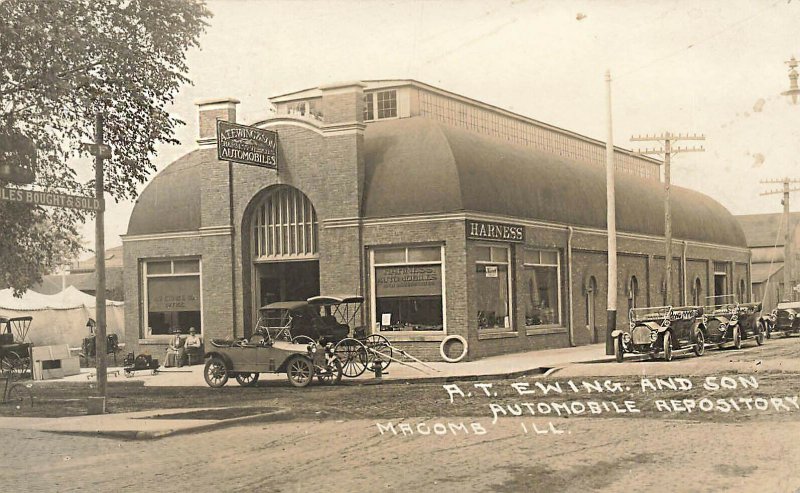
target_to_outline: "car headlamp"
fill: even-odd
[[[725,332],[727,330],[728,326],[727,324],[723,323],[721,323],[719,327],[719,331],[721,332]]]
[[[657,340],[658,336],[658,332],[656,331],[651,331],[650,336],[650,338],[651,342],[655,342]]]
[[[789,315],[788,316],[789,320],[791,320],[795,318],[795,314],[791,312],[787,314]]]
[[[307,347],[308,352],[312,354],[316,353],[317,349],[316,344],[309,344]]]
[[[628,343],[629,343],[631,339],[631,335],[628,333],[623,333],[622,338],[623,343],[627,344]]]

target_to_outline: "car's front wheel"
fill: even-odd
[[[308,358],[301,356],[293,356],[287,364],[287,377],[292,386],[299,387],[305,387],[309,385],[314,375],[314,367],[312,363]]]
[[[693,349],[696,356],[703,356],[705,349],[705,339],[704,334],[702,330],[698,328],[695,334],[695,344]]]
[[[213,388],[219,388],[225,385],[228,380],[228,369],[224,361],[217,356],[212,356],[206,363],[204,369],[204,379],[209,386]]]
[[[614,340],[614,353],[616,362],[620,363],[623,362],[624,356],[623,352],[621,338],[617,336]]]
[[[733,342],[733,346],[735,349],[739,349],[742,347],[741,330],[739,325],[735,325],[733,329],[733,336],[732,338]]]
[[[668,330],[663,333],[663,352],[665,361],[672,361],[673,357],[672,339],[671,332]]]
[[[757,345],[759,345],[760,346],[764,344],[765,335],[765,331],[763,323],[759,322],[756,325],[756,334],[755,338]]]
[[[341,381],[343,373],[343,367],[340,361],[334,357],[328,364],[325,373],[318,373],[317,376],[319,382],[323,384],[333,385],[337,384]]]

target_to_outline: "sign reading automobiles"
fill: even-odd
[[[277,169],[277,132],[254,127],[241,125],[225,121],[217,120],[218,159],[269,168]]]

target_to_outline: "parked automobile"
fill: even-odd
[[[617,330],[612,332],[616,361],[623,362],[624,353],[648,354],[654,360],[661,351],[665,361],[671,361],[676,350],[692,349],[698,357],[703,355],[705,347],[705,318],[703,314],[703,307],[695,306],[674,307],[670,306],[658,306],[660,307],[634,308],[629,311],[629,331]]]
[[[800,302],[791,302],[785,301],[778,304],[772,315],[772,326],[769,328],[768,337],[774,332],[781,332],[786,336],[800,332]]]
[[[287,306],[290,304],[303,302],[291,302],[285,306],[273,303],[262,309],[253,336],[249,339],[222,340],[214,339],[205,354],[204,379],[209,386],[215,388],[224,386],[230,377],[234,377],[241,386],[255,386],[261,372],[286,373],[290,384],[296,387],[304,387],[310,384],[315,375],[321,383],[338,383],[342,377],[342,364],[334,353],[333,343],[321,344],[304,335],[300,338],[293,339],[291,330],[298,318],[305,316],[313,316],[313,310],[305,310],[301,307]],[[291,312],[294,307],[302,311],[302,315],[292,318]],[[271,321],[266,317],[279,315],[284,318]],[[298,327],[305,326],[297,322]]]
[[[720,345],[731,343],[733,347],[737,349],[741,348],[743,340],[753,339],[759,345],[763,344],[767,329],[761,316],[762,303],[738,303],[731,294],[723,296],[709,297],[708,301],[712,303],[703,308],[707,320],[705,324],[706,330],[705,336],[706,342]]]

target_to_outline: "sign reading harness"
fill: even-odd
[[[217,147],[219,160],[235,162],[268,168],[277,169],[277,133],[273,131],[217,120]]]

